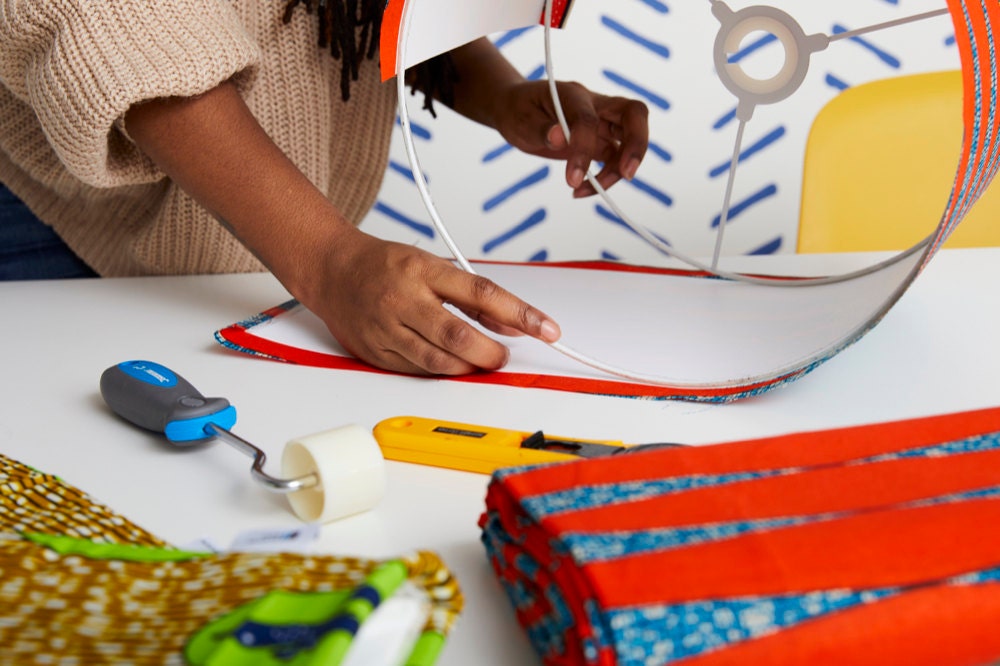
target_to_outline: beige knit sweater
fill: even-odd
[[[234,76],[250,109],[272,139],[304,173],[351,220],[358,223],[372,205],[385,171],[395,106],[395,85],[380,82],[377,61],[365,61],[347,103],[341,100],[339,85],[340,64],[318,47],[316,19],[298,7],[290,24],[281,24],[284,0],[0,0],[0,180],[60,235],[75,252],[102,276],[262,271],[264,267],[207,212],[170,181],[120,132],[122,117],[132,104],[161,96],[195,96]]]

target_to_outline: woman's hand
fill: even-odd
[[[559,329],[551,319],[484,277],[469,274],[445,260],[408,245],[384,241],[356,230],[349,234],[341,234],[336,245],[329,248],[329,257],[320,268],[313,284],[321,289],[304,304],[324,321],[333,335],[351,354],[378,367],[413,374],[461,375],[481,369],[494,370],[506,365],[509,350],[443,306],[450,304],[488,329],[504,335],[530,335],[551,343],[559,338]]]
[[[566,161],[566,181],[573,189],[575,197],[584,197],[597,193],[585,177],[592,161],[603,164],[596,181],[605,189],[623,178],[632,179],[648,148],[648,108],[642,101],[598,94],[577,83],[558,82],[557,89],[570,132],[568,141],[558,122],[547,81],[528,81],[510,64],[488,39],[481,38],[450,52],[458,77],[454,91],[454,109],[469,118],[497,130],[512,145],[527,153]]]
[[[648,144],[648,108],[641,101],[620,97],[611,97],[592,92],[578,83],[558,82],[557,89],[570,131],[569,141],[559,125],[547,81],[524,81],[510,86],[497,99],[494,120],[496,128],[510,144],[527,153],[566,161],[566,180],[578,198],[595,194],[597,190],[584,178],[593,160],[603,164],[596,177],[599,184],[606,190],[623,178],[632,180],[645,154]]]

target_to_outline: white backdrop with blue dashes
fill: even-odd
[[[707,0],[575,0],[566,29],[552,32],[555,78],[578,81],[604,93],[641,98],[650,107],[650,149],[635,179],[615,186],[610,192],[625,214],[677,249],[691,256],[708,257],[714,248],[737,126],[735,97],[723,87],[715,73],[711,50],[719,27]],[[519,153],[494,133],[438,105],[437,119],[420,110],[420,98],[411,98],[409,106],[416,149],[434,201],[452,234],[467,257],[508,261],[547,261],[609,259],[641,264],[661,264],[664,257],[625,226],[599,197],[574,200],[565,181],[563,164]],[[737,255],[795,252],[804,149],[811,122],[824,103],[852,85],[894,76],[960,67],[951,18],[945,15],[838,41],[814,56],[804,84],[789,100],[757,108],[748,125],[740,154],[722,254]],[[388,169],[376,205],[361,227],[377,236],[414,244],[444,256],[448,254],[421,202],[397,125]],[[755,4],[771,4],[796,18],[806,33],[829,35],[944,8],[945,0],[776,0],[766,3],[732,0],[726,4],[734,11]],[[529,78],[544,78],[544,32],[540,26],[490,36],[507,58]],[[772,35],[751,33],[733,58],[757,78],[768,78],[782,62],[783,47]]]

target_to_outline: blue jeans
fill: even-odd
[[[0,182],[0,281],[20,280],[98,277],[92,269],[71,251],[58,235],[48,226],[43,223],[12,193]]]

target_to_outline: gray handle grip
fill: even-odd
[[[120,363],[105,370],[100,379],[101,394],[107,404],[116,414],[140,427],[165,434],[168,440],[177,443],[191,443],[211,438],[214,432],[207,427],[211,424],[227,430],[236,423],[236,409],[224,398],[206,398],[186,380],[165,366],[149,361],[132,360]]]

